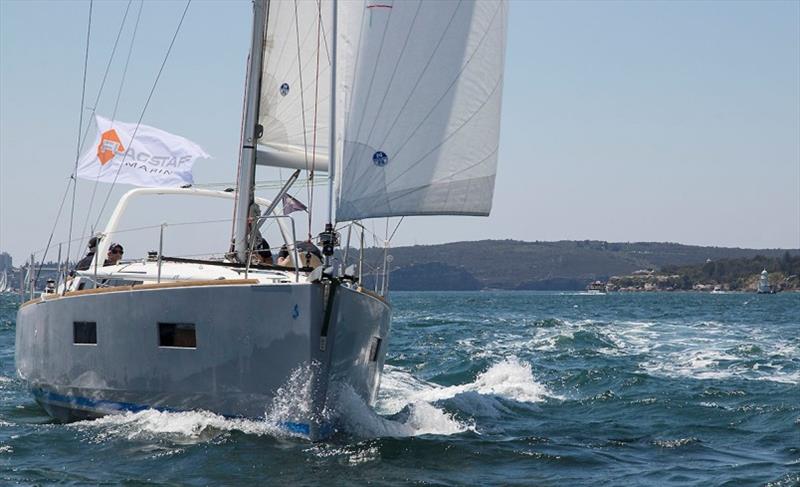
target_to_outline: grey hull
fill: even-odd
[[[16,370],[48,413],[64,422],[123,411],[136,411],[148,408],[175,411],[201,409],[227,416],[263,418],[280,388],[284,394],[298,394],[298,407],[285,418],[285,426],[316,440],[328,434],[323,413],[332,384],[347,384],[368,403],[373,404],[379,385],[389,331],[391,310],[387,303],[376,296],[344,286],[333,286],[333,297],[321,283],[293,283],[289,284],[196,286],[141,290],[125,288],[118,291],[45,299],[26,304],[18,313],[16,333]],[[196,348],[159,346],[159,323],[186,323],[195,325]],[[96,322],[96,345],[74,344],[73,322]],[[302,377],[304,369],[311,386],[292,391],[291,378]]]

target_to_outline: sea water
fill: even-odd
[[[280,414],[276,404],[265,406],[265,420],[231,420],[203,411],[172,413],[148,411],[68,424],[53,423],[15,377],[13,359],[16,304],[10,296],[0,301],[0,484],[71,484],[128,483],[134,485],[347,485],[382,484],[495,485],[747,485],[800,486],[800,293],[775,295],[667,293],[590,295],[577,293],[493,292],[433,293],[396,293],[391,296],[395,309],[392,334],[377,407],[374,411],[345,391],[337,402],[340,431],[328,442],[312,444],[282,432],[270,418]]]

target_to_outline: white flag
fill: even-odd
[[[151,187],[174,187],[193,183],[192,168],[196,159],[210,157],[200,146],[184,138],[150,126],[140,125],[136,130],[136,124],[112,121],[96,115],[96,120],[98,132],[94,143],[79,161],[78,177],[90,180],[104,182],[114,182]]]

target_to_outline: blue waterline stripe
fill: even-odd
[[[38,388],[35,388],[30,390],[36,399],[52,403],[60,403],[101,412],[114,411],[131,412],[135,413],[150,409],[162,412],[182,412],[184,411],[172,408],[160,407],[153,407],[131,403],[100,400],[99,401],[79,396],[69,395],[64,395]],[[290,432],[310,436],[310,425],[306,423],[284,422],[280,426]],[[330,425],[323,425],[321,429],[322,434],[324,435],[331,431]],[[221,415],[227,419],[242,419],[242,416]]]

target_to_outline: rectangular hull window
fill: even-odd
[[[159,329],[159,346],[164,347],[196,348],[196,342],[195,325],[190,323],[158,323]]]
[[[382,341],[381,337],[373,337],[373,339],[370,351],[370,362],[377,362],[378,358]]]
[[[96,322],[79,321],[77,322],[73,322],[73,344],[92,344],[96,345],[97,343]]]

